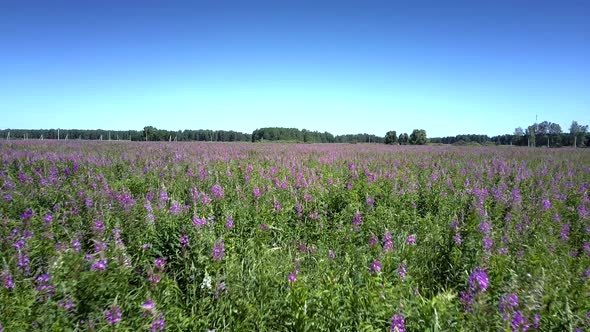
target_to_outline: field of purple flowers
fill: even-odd
[[[13,141],[0,143],[0,331],[165,331],[534,331],[586,331],[590,330],[590,150],[563,149],[420,147],[373,145],[331,145],[190,143]]]

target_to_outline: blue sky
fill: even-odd
[[[487,1],[367,1],[287,1],[5,1],[0,4],[0,128],[65,128],[140,129],[149,124],[162,129],[222,129],[249,132],[264,126],[298,127],[340,134],[364,132],[382,135],[387,131],[409,132],[415,128],[424,128],[430,137],[468,133],[495,134],[512,133],[515,127],[530,125],[536,118],[557,122],[567,131],[572,120],[590,125],[590,1]]]

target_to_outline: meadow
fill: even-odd
[[[95,142],[47,141],[2,141],[0,150],[0,331],[329,331],[590,331],[590,151],[586,149],[558,149],[511,147],[393,146],[377,144],[307,144]]]

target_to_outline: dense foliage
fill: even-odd
[[[0,147],[3,162],[0,171],[0,325],[7,331],[66,331],[70,330],[231,331],[510,331],[587,331],[590,326],[590,211],[590,154],[584,149],[475,148],[444,146],[247,144],[46,141],[2,141]]]

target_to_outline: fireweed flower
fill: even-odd
[[[18,254],[17,267],[22,270],[21,271],[25,272],[29,272],[30,268],[30,260],[27,255],[21,252],[19,252]]]
[[[297,281],[297,278],[295,274],[291,272],[290,271],[288,278],[288,282],[293,283]]]
[[[378,244],[379,241],[377,236],[373,234],[373,236],[372,234],[369,240],[369,246],[374,247]]]
[[[508,320],[510,313],[517,307],[519,302],[518,299],[518,295],[513,293],[509,294],[501,297],[499,303],[499,311],[505,321]]]
[[[224,190],[222,186],[220,184],[216,183],[211,189],[210,191],[213,197],[217,199],[221,199],[224,198]]]
[[[150,332],[164,331],[165,329],[165,319],[164,315],[160,315],[152,324],[150,328]]]
[[[406,265],[402,263],[399,267],[397,271],[402,281],[405,281],[406,277],[407,271]]]
[[[565,242],[569,240],[570,225],[568,224],[564,224],[561,229],[560,234],[560,239]]]
[[[490,252],[493,247],[493,241],[490,237],[486,236],[485,236],[482,241],[482,245],[484,249],[484,251],[489,252]]]
[[[409,245],[416,245],[416,241],[417,239],[415,234],[414,234],[407,236],[406,243]]]
[[[382,267],[381,263],[377,260],[374,260],[370,265],[370,271],[372,274],[376,274],[380,272]]]
[[[212,252],[212,257],[214,261],[219,261],[223,260],[225,251],[224,242],[222,239],[221,241],[216,244]]]
[[[488,277],[486,273],[482,268],[478,267],[472,272],[472,273],[469,278],[469,286],[471,290],[475,293],[482,292],[482,293],[486,291],[489,285],[489,282]]]
[[[45,226],[49,226],[51,223],[53,219],[52,215],[51,213],[47,213],[44,217],[43,219],[45,224]]]
[[[156,258],[154,262],[154,266],[156,270],[161,272],[162,271],[165,269],[166,263],[166,258]]]
[[[79,240],[78,239],[74,239],[73,241],[72,239],[71,245],[74,250],[74,252],[79,252],[81,249],[81,244]]]
[[[147,299],[142,305],[142,307],[141,307],[144,312],[144,318],[148,312],[152,314],[152,316],[155,312],[155,306],[154,302],[150,299]]]
[[[152,272],[149,272],[148,275],[148,280],[152,285],[156,285],[161,281],[161,277],[159,275]]]
[[[91,266],[91,271],[96,272],[98,272],[105,271],[107,267],[107,260],[105,259],[97,259]]]
[[[330,259],[334,259],[335,257],[335,252],[331,249],[330,248],[328,255]]]
[[[7,271],[6,271],[1,274],[3,283],[3,287],[7,289],[14,289],[15,286],[13,280],[12,275]]]
[[[170,214],[175,215],[181,214],[182,213],[182,209],[179,202],[173,201],[171,205],[169,210]]]
[[[181,247],[187,247],[189,244],[189,237],[185,234],[183,234],[180,238],[180,243]]]
[[[207,222],[206,218],[199,218],[198,216],[194,216],[192,221],[193,225],[194,226],[200,228],[206,225],[207,223]]]
[[[60,307],[67,311],[70,311],[74,310],[75,305],[73,301],[70,299],[69,299],[65,301],[59,301],[58,304]]]
[[[385,252],[389,252],[393,251],[393,248],[392,235],[388,232],[384,234],[383,239],[383,251]]]
[[[362,216],[359,211],[355,212],[352,219],[352,223],[354,227],[360,227],[362,224]]]
[[[461,235],[459,233],[455,233],[455,235],[453,237],[454,241],[457,246],[460,246],[462,243]]]
[[[104,232],[105,228],[104,223],[100,220],[98,220],[94,222],[93,227],[93,231],[96,233],[100,233]]]
[[[547,199],[543,199],[542,202],[542,207],[544,211],[548,210],[550,209],[552,205],[550,201]]]
[[[403,315],[401,314],[396,314],[391,318],[391,323],[390,332],[405,332],[405,319]]]
[[[279,200],[275,199],[273,205],[274,210],[278,212],[279,211],[281,210],[281,205]]]
[[[259,188],[258,187],[254,187],[253,192],[254,197],[257,199],[261,197],[261,193]]]
[[[121,320],[121,312],[119,308],[115,305],[113,305],[109,310],[105,311],[104,315],[106,319],[108,324],[113,325],[117,325]]]
[[[36,286],[35,288],[39,295],[36,300],[44,300],[53,296],[55,292],[55,287],[50,283],[51,279],[51,277],[47,274],[43,274],[39,276],[38,276],[36,280]]]
[[[231,217],[227,217],[226,222],[226,228],[231,229],[235,226],[234,225],[233,218]]]

